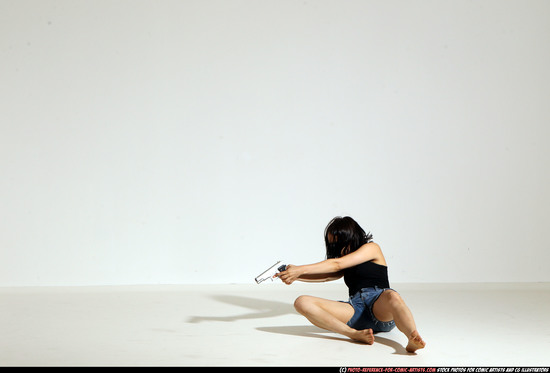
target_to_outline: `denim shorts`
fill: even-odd
[[[354,315],[352,317],[347,323],[347,325],[356,330],[372,329],[374,333],[379,332],[390,332],[395,326],[395,322],[393,321],[384,322],[380,321],[375,317],[372,309],[375,302],[385,290],[394,290],[390,288],[369,287],[362,289],[354,295],[350,297],[347,303],[351,304],[355,311]]]

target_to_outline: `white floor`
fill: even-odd
[[[340,300],[347,298],[345,284],[294,284],[290,286],[274,283],[257,285],[189,285],[157,286],[0,288],[0,366],[378,366],[391,367],[414,366],[550,366],[550,283],[531,284],[392,284],[402,295],[414,314],[419,330],[428,346],[416,354],[407,354],[404,348],[407,339],[398,331],[377,334],[375,344],[371,346],[355,343],[343,337],[314,327],[293,309],[293,301],[300,293]]]

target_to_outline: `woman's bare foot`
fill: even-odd
[[[352,339],[371,345],[374,343],[374,335],[372,329],[367,329],[363,330],[357,330],[351,337]]]
[[[426,344],[422,339],[419,334],[418,331],[415,330],[411,335],[409,338],[409,342],[406,348],[406,352],[412,353],[419,349],[420,349],[424,348]]]

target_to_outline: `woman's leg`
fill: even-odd
[[[360,341],[369,344],[373,344],[374,340],[372,329],[360,330],[353,329],[346,324],[349,319],[354,315],[354,309],[350,304],[336,301],[328,300],[311,296],[304,295],[297,298],[294,304],[297,311],[303,315],[313,324],[318,327],[344,335],[354,340]]]
[[[425,343],[420,336],[417,330],[413,315],[399,294],[392,290],[387,290],[382,293],[373,306],[373,313],[376,318],[381,321],[389,321],[394,320],[397,328],[407,336],[409,342],[406,349],[409,353],[425,347]]]

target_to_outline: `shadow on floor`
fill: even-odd
[[[191,323],[196,323],[204,321],[218,321],[231,322],[239,320],[252,319],[269,318],[296,313],[293,306],[287,303],[239,296],[227,295],[215,295],[211,297],[220,302],[241,307],[250,309],[252,311],[243,314],[230,316],[193,316],[187,321]]]
[[[348,338],[342,337],[338,337],[330,335],[323,335],[328,333],[335,334],[331,332],[317,327],[313,325],[293,325],[291,326],[279,326],[259,327],[254,329],[261,331],[271,333],[283,334],[295,336],[300,336],[314,338],[318,338],[334,340],[338,340],[350,342],[359,344],[361,342],[354,341]]]
[[[360,342],[352,340],[346,337],[338,337],[322,334],[330,333],[335,334],[331,332],[317,327],[313,325],[304,325],[300,326],[282,326],[260,327],[256,328],[256,330],[272,333],[285,334],[295,336],[300,336],[314,338],[319,338],[343,341],[356,344],[364,344]],[[380,334],[375,334],[375,342],[392,348],[395,350],[392,354],[403,355],[416,355],[407,352],[404,346],[394,340],[380,336]]]

